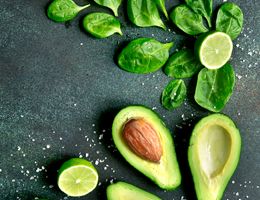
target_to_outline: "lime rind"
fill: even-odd
[[[202,64],[203,65],[209,69],[217,69],[223,66],[230,58],[232,54],[233,46],[232,40],[231,40],[230,36],[225,33],[221,32],[210,32],[212,33],[207,33],[207,35],[202,37],[201,39],[197,39],[199,40],[199,44],[196,46],[199,46],[198,55],[200,60]]]
[[[89,162],[83,159],[74,158],[64,163],[59,171],[58,184],[60,190],[67,194],[69,196],[76,197],[83,196],[89,193],[96,188],[98,181],[98,174],[96,170],[93,165]]]

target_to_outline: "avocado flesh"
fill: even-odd
[[[143,106],[130,106],[121,110],[117,115],[114,120],[112,128],[112,133],[114,142],[119,151],[126,160],[134,167],[157,184],[161,188],[170,190],[175,188],[180,185],[181,181],[181,177],[179,168],[176,157],[173,140],[169,131],[165,126],[165,125],[155,112],[150,109]],[[122,137],[122,133],[125,123],[132,119],[137,119],[142,118],[152,125],[154,129],[157,133],[160,139],[163,151],[162,156],[159,163],[154,163],[143,159],[134,153],[127,145]]]
[[[220,114],[213,114],[204,118],[198,122],[194,129],[190,140],[190,144],[188,152],[188,158],[195,186],[195,188],[198,200],[220,200],[229,181],[237,166],[240,157],[241,143],[240,133],[231,119],[224,115]]]
[[[107,191],[107,199],[110,200],[138,200],[136,199],[145,200],[161,200],[160,198],[139,188],[127,183],[123,182],[119,182],[108,186]]]

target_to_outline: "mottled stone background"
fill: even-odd
[[[176,46],[171,50],[181,49],[186,44],[192,44],[192,40],[173,27],[172,23],[167,21],[168,31],[164,31],[158,28],[137,28],[127,20],[125,1],[119,12],[124,36],[115,35],[106,39],[98,40],[85,33],[80,26],[82,18],[86,13],[97,11],[111,12],[105,8],[101,8],[90,0],[92,6],[83,12],[69,25],[55,23],[47,18],[45,12],[49,0],[0,0],[0,7],[0,157],[0,200],[31,199],[38,197],[51,199],[70,199],[60,192],[56,185],[56,171],[63,161],[71,157],[86,157],[94,163],[99,171],[100,179],[98,188],[87,196],[78,199],[105,199],[105,188],[109,183],[117,180],[126,181],[141,187],[156,194],[166,200],[195,199],[193,185],[188,168],[186,151],[191,130],[196,121],[210,113],[197,106],[193,98],[196,77],[187,81],[189,94],[185,104],[172,112],[166,111],[160,104],[160,94],[170,78],[166,77],[161,70],[155,73],[147,75],[137,75],[125,72],[118,68],[114,61],[121,47],[131,40],[138,37],[153,37],[163,42],[174,41]],[[243,33],[234,42],[235,46],[231,62],[235,69],[237,78],[234,93],[223,112],[228,115],[234,120],[241,131],[243,143],[240,163],[227,188],[223,199],[235,200],[246,199],[256,200],[260,199],[260,137],[260,84],[259,73],[260,41],[259,37],[260,5],[257,0],[232,0],[242,7],[245,17]],[[112,120],[118,110],[130,104],[143,104],[156,110],[163,118],[168,126],[173,132],[177,149],[178,157],[183,176],[183,184],[176,191],[166,192],[162,190],[128,164],[116,150],[111,139],[111,126]],[[174,0],[166,0],[168,11],[181,2]],[[88,2],[83,0],[77,3],[84,4]],[[222,2],[215,1],[216,7]]]

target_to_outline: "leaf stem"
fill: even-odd
[[[90,7],[90,4],[88,4],[84,6],[80,6],[80,10],[79,8],[80,11],[86,8]]]
[[[116,8],[111,8],[115,16],[118,17],[118,9]]]
[[[209,28],[211,28],[212,27],[211,20],[210,16],[207,16],[206,18]]]

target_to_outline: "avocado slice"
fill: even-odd
[[[166,127],[164,123],[156,113],[150,109],[143,106],[128,106],[120,111],[116,116],[113,122],[112,129],[112,134],[114,142],[119,151],[126,160],[134,167],[157,184],[160,188],[169,190],[174,189],[181,184],[181,176],[178,164],[174,147],[174,143],[170,131]],[[161,157],[159,162],[151,162],[143,158],[138,155],[128,146],[123,137],[123,133],[125,125],[130,121],[134,120],[137,119],[142,119],[149,123],[157,134],[161,143],[162,153]]]
[[[188,150],[188,159],[194,182],[198,200],[220,200],[228,183],[238,164],[240,156],[241,146],[241,139],[239,131],[232,120],[228,117],[222,114],[212,114],[200,120],[196,125],[192,133]]]
[[[107,194],[107,199],[110,200],[161,200],[160,198],[139,188],[127,183],[123,182],[117,182],[117,183],[109,185],[107,188],[106,192]]]

